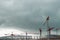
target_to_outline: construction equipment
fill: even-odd
[[[46,19],[45,24],[44,22],[44,26],[46,23],[47,29],[48,30],[50,28],[49,25],[49,17],[50,19],[49,15]],[[49,40],[50,31],[50,29],[48,33],[47,31],[48,37],[48,40]]]
[[[51,34],[51,30],[55,29],[53,28],[55,27],[50,27],[50,29],[49,27],[47,31],[49,32],[49,37]]]

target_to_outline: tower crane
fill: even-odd
[[[46,19],[45,24],[44,22],[44,26],[46,23],[47,29],[48,33],[47,31],[48,35],[48,40],[50,40],[50,38],[51,30],[55,28],[54,27],[50,27],[49,25],[49,21],[50,17],[48,16]]]

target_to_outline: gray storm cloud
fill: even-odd
[[[19,28],[30,30],[31,28],[31,30],[35,30],[35,31],[39,29],[42,25],[41,23],[44,23],[46,17],[49,16],[51,17],[50,24],[52,26],[56,26],[54,27],[58,26],[59,27],[60,20],[59,22],[60,18],[59,19],[60,15],[60,11],[59,13],[60,9],[60,0],[0,0],[0,26],[4,26],[3,29],[4,27],[8,28],[6,27],[11,28],[9,27],[13,28],[11,27],[16,28],[20,29]],[[56,19],[55,20],[55,18],[56,18]],[[43,27],[44,27],[44,26],[43,25]]]

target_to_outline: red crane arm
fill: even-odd
[[[50,31],[54,29],[54,27],[50,28],[48,28],[48,31]]]

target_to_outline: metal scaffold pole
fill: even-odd
[[[41,28],[39,28],[40,36],[40,40],[41,40],[42,32]]]
[[[50,39],[50,31],[47,32],[48,36],[48,40]],[[50,20],[47,20],[47,31],[49,27],[48,21]]]
[[[47,29],[47,31],[50,27],[49,26],[49,15],[46,19]],[[47,32],[48,36],[48,40],[51,38],[49,38],[50,34],[50,31]]]

